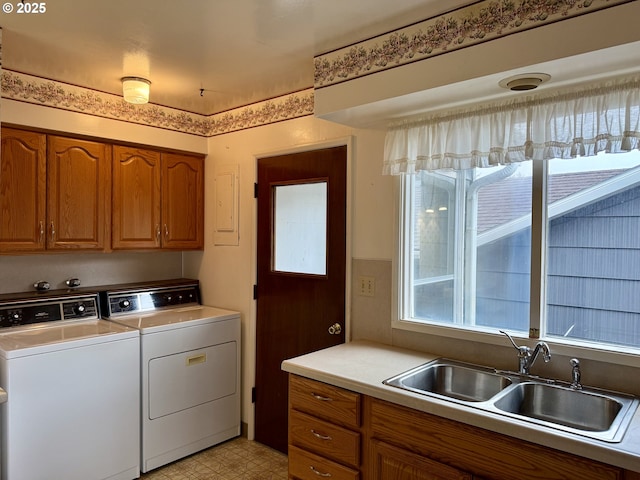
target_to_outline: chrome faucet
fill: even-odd
[[[572,368],[572,377],[571,388],[575,390],[582,390],[581,379],[580,363],[578,359],[573,358],[569,361]]]
[[[498,331],[507,336],[516,350],[518,351],[519,367],[519,373],[529,375],[530,373],[530,369],[536,360],[539,353],[542,349],[543,357],[545,363],[549,362],[551,358],[551,353],[549,347],[546,343],[547,342],[539,341],[533,350],[527,346],[518,346],[510,334],[502,330]]]

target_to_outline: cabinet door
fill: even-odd
[[[43,250],[45,245],[46,163],[46,138],[44,134],[5,128],[1,129],[0,178],[0,252],[11,252]]]
[[[373,463],[373,480],[472,480],[472,475],[452,467],[427,458],[409,451],[401,449],[373,439],[372,443]]]
[[[176,249],[201,249],[204,245],[204,159],[200,157],[177,154],[163,154],[162,191],[162,216],[163,222],[162,231],[162,240],[163,248]]]
[[[47,171],[48,187],[47,192],[48,226],[47,249],[75,249],[104,250],[109,229],[108,223],[110,208],[108,195],[111,181],[109,163],[111,147],[106,144],[64,137],[48,136],[48,154]]]
[[[160,184],[161,174],[160,153],[152,150],[144,150],[121,146],[114,146],[113,155],[113,195],[112,248],[117,249],[160,248],[161,226],[161,211]]]

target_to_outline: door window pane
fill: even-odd
[[[279,186],[274,187],[274,271],[308,274],[326,275],[327,201],[327,182],[322,182]]]

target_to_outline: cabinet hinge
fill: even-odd
[[[253,287],[253,299],[256,300],[257,300],[258,296],[258,292],[257,285],[254,284]]]
[[[258,183],[254,183],[254,198],[258,198]]]
[[[251,394],[251,402],[254,403],[256,402],[256,388],[254,387],[252,387]]]

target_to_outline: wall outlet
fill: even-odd
[[[375,294],[375,277],[367,276],[359,276],[358,279],[358,294],[362,296],[366,296],[373,297]]]

